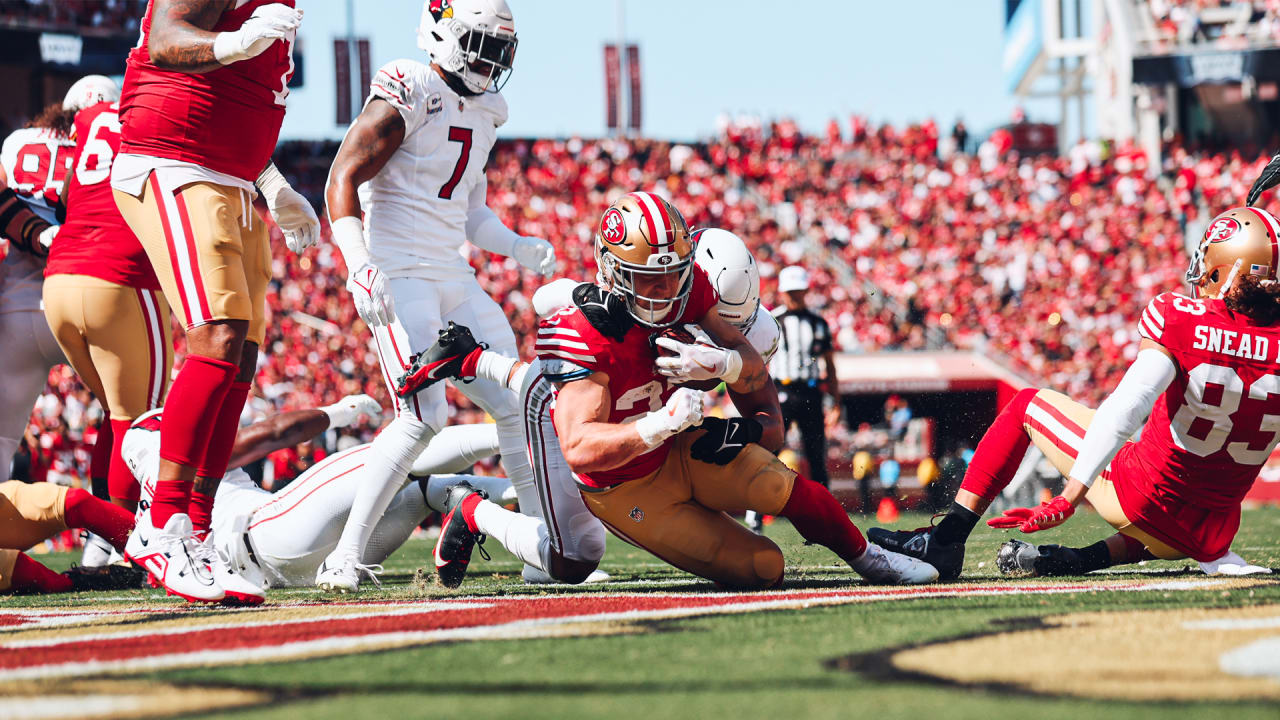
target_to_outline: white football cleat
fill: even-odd
[[[924,561],[884,549],[873,543],[868,543],[865,553],[851,564],[854,570],[864,577],[869,582],[875,584],[924,584],[936,581],[939,576],[937,569]]]
[[[192,536],[192,526],[188,515],[180,513],[172,515],[162,530],[153,527],[149,511],[140,518],[127,542],[124,558],[144,568],[154,580],[170,594],[194,602],[220,602],[226,595],[216,580],[213,569],[205,562],[196,557],[195,542]]]
[[[545,585],[564,584],[554,579],[545,572],[535,567],[526,564],[522,571],[522,576],[524,583],[534,585]],[[587,584],[602,583],[611,580],[611,576],[607,573],[598,569],[591,572],[582,584]]]
[[[213,568],[215,578],[224,591],[222,604],[233,606],[254,606],[262,604],[265,600],[265,579],[255,564],[241,572],[241,566],[232,563],[215,545],[213,532],[209,532],[203,541],[195,542],[194,552],[197,557]]]
[[[349,556],[342,558],[335,558],[331,555],[325,559],[317,570],[316,585],[323,590],[331,592],[347,593],[356,591],[359,586],[362,573],[367,575],[377,586],[382,587],[377,575],[385,571],[381,565],[366,565],[359,563],[355,556]]]

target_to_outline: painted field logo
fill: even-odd
[[[0,682],[140,673],[177,667],[281,661],[455,641],[619,633],[636,623],[677,618],[921,598],[1186,589],[1213,586],[1222,581],[1172,582],[970,584],[909,587],[852,587],[834,590],[804,590],[752,593],[637,593],[342,603],[315,603],[236,610],[192,609],[182,604],[103,610],[0,610]]]

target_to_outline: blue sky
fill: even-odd
[[[820,130],[832,116],[845,123],[852,112],[900,124],[933,116],[944,129],[960,116],[972,130],[987,129],[1008,119],[1016,101],[1007,93],[1001,71],[1003,0],[814,0],[804,3],[769,0],[625,0],[627,39],[640,43],[644,86],[644,134],[686,140],[710,135],[721,112],[794,117],[805,129]],[[510,0],[520,38],[515,72],[505,91],[511,110],[509,123],[500,131],[506,136],[604,135],[602,45],[617,38],[615,3],[609,0]],[[303,35],[307,85],[291,95],[284,137],[340,137],[343,129],[332,122],[332,38],[346,31],[344,0],[298,0],[305,13]],[[354,0],[357,34],[371,37],[374,67],[398,57],[426,58],[415,46],[414,32],[422,6],[421,0]],[[1030,107],[1032,119],[1056,120],[1056,103],[1043,116]]]

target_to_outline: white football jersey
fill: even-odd
[[[496,138],[496,129],[507,120],[507,106],[501,95],[489,93],[468,97],[458,96],[429,65],[401,58],[381,68],[372,81],[370,101],[375,98],[390,102],[401,114],[405,123],[405,139],[378,174],[358,189],[365,218],[366,241],[372,261],[389,277],[417,277],[440,280],[471,276],[473,271],[460,252],[466,240],[466,221],[469,209],[485,203],[485,165]]]
[[[47,128],[22,128],[11,133],[0,148],[0,162],[8,179],[8,184],[31,208],[35,213],[51,224],[56,224],[53,206],[62,190],[65,179],[73,164],[75,143],[69,138],[59,137]]]

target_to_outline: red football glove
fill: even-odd
[[[1010,508],[1002,516],[988,520],[987,524],[993,528],[1010,529],[1016,527],[1026,534],[1055,527],[1062,524],[1074,514],[1075,508],[1063,496],[1057,496],[1035,508]]]

